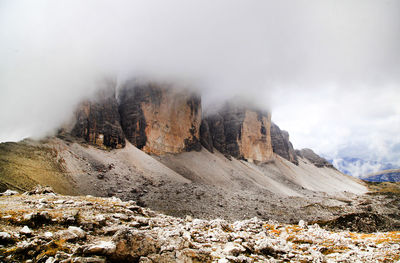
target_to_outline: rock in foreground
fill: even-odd
[[[339,261],[358,262],[394,261],[399,260],[400,232],[393,232],[366,234],[359,234],[346,231],[342,232],[332,232],[322,229],[317,224],[308,226],[303,220],[298,225],[280,224],[273,221],[263,221],[256,218],[241,221],[229,222],[221,219],[209,220],[192,219],[190,216],[184,219],[159,214],[136,205],[133,201],[123,202],[117,198],[78,197],[64,196],[49,193],[45,194],[0,196],[0,262],[19,262],[29,260],[33,262],[281,262],[335,262]]]

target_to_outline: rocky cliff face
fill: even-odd
[[[166,153],[179,153],[184,151],[201,150],[200,139],[201,111],[201,101],[200,97],[188,91],[182,90],[176,90],[168,87],[155,84],[137,85],[131,85],[127,84],[121,91],[119,95],[119,111],[121,118],[121,124],[127,139],[138,148],[146,152],[159,155]]]
[[[201,101],[200,97],[186,90],[179,90],[156,84],[136,84],[128,83],[121,89],[118,102],[116,98],[114,88],[107,88],[99,91],[94,100],[87,100],[81,103],[76,111],[74,127],[62,130],[76,137],[82,138],[91,144],[109,148],[124,148],[126,138],[134,145],[145,152],[159,155],[166,153],[179,153],[184,151],[201,150],[200,137],[201,115]],[[207,125],[203,127],[203,133],[207,132]],[[212,151],[212,144],[208,149]]]
[[[251,160],[263,162],[271,160],[273,152],[271,142],[271,133],[270,135],[271,127],[271,115],[268,113],[254,112],[256,111],[246,110],[245,117],[243,122],[241,134],[242,134],[241,139],[239,142],[239,146],[243,155],[246,159]]]
[[[271,124],[271,117],[269,113],[264,113],[232,104],[227,104],[224,108],[217,113],[209,116],[205,119],[208,123],[213,145],[219,151],[228,156],[232,156],[239,159],[244,159],[249,161],[264,162],[271,160],[273,152],[272,149],[270,132]]]
[[[81,103],[76,112],[76,121],[70,133],[74,136],[81,138],[94,145],[110,148],[123,148],[125,144],[125,138],[138,148],[148,153],[159,155],[170,153],[180,153],[186,151],[200,151],[202,144],[210,153],[215,148],[229,158],[231,157],[247,160],[251,162],[267,162],[271,160],[274,152],[284,158],[297,165],[298,161],[297,156],[306,158],[319,167],[331,167],[332,165],[307,148],[296,153],[290,141],[288,132],[282,130],[275,124],[271,122],[271,117],[269,113],[250,108],[241,104],[227,103],[221,110],[202,119],[201,98],[187,90],[179,90],[166,85],[154,83],[141,84],[133,82],[127,82],[120,90],[117,101],[114,88],[102,89],[93,100],[88,100]]]
[[[286,131],[282,130],[274,123],[272,123],[271,128],[271,139],[272,143],[273,151],[277,154],[291,162],[297,165],[298,163],[297,157],[294,149],[292,144],[289,140],[289,133]]]
[[[200,139],[201,145],[203,145],[206,149],[212,153],[214,152],[213,149],[213,143],[211,135],[210,130],[208,123],[204,118],[201,123],[200,130]]]
[[[120,124],[120,119],[118,111],[118,104],[115,95],[115,88],[106,88],[99,91],[93,100],[86,100],[79,105],[75,115],[76,121],[71,131],[71,135],[82,138],[91,144],[104,147],[115,148],[123,148],[125,145],[125,137]]]
[[[333,168],[333,165],[330,163],[325,159],[317,155],[313,150],[309,149],[305,148],[307,149],[297,150],[296,149],[296,154],[299,156],[308,160],[313,164],[318,167],[326,167]]]

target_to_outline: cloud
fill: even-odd
[[[312,147],[321,153],[334,154],[354,140],[366,149],[372,145],[374,152],[388,156],[391,152],[384,147],[398,143],[399,125],[396,121],[399,113],[400,53],[400,25],[398,13],[400,2],[395,0],[376,1],[372,0],[325,1],[311,0],[290,1],[248,0],[228,0],[210,1],[185,0],[79,1],[31,1],[5,0],[0,3],[0,130],[0,141],[17,140],[27,136],[40,136],[55,128],[67,118],[80,98],[91,95],[103,75],[117,77],[120,81],[137,76],[183,82],[202,91],[205,108],[229,97],[241,96],[263,107],[273,110],[273,117],[283,128],[288,129],[296,146]]]
[[[332,161],[333,165],[336,167],[341,171],[342,171],[347,174],[360,178],[366,177],[366,176],[381,170],[384,170],[393,168],[394,167],[390,164],[381,163],[374,161],[365,161],[360,159],[354,158],[337,158]]]
[[[400,141],[399,133],[400,129],[400,109],[396,101],[400,101],[399,87],[395,85],[388,85],[374,88],[346,89],[339,87],[315,91],[305,92],[287,97],[288,103],[277,106],[272,119],[291,132],[291,138],[296,148],[311,147],[318,153],[334,161],[335,166],[344,171],[350,171],[354,175],[361,175],[379,170],[390,164],[396,167],[400,167],[400,152],[398,148]],[[352,162],[351,158],[360,158],[362,162]]]

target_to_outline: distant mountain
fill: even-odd
[[[362,177],[360,178],[367,181],[376,182],[400,182],[400,169],[388,169],[390,170],[386,170],[380,171],[376,173],[370,174],[364,177]]]
[[[364,177],[365,175],[369,175],[375,173],[379,171],[394,169],[399,168],[391,163],[371,160],[365,160],[360,158],[346,157],[334,158],[336,159],[328,158],[326,159],[331,163],[339,170],[344,173],[356,177]]]

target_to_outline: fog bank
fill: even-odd
[[[333,1],[304,0],[296,1],[227,0],[211,1],[180,0],[86,1],[33,1],[3,0],[0,5],[0,141],[19,140],[27,136],[40,137],[57,128],[71,113],[79,100],[90,95],[104,76],[115,78],[120,82],[138,76],[181,83],[199,90],[203,95],[204,106],[208,107],[230,97],[242,97],[262,107],[273,111],[273,119],[283,128],[289,130],[295,148],[310,147],[323,154],[336,158],[351,154],[364,158],[376,158],[393,162],[400,160],[399,93],[400,87],[400,2],[395,0],[383,1],[363,0]]]

